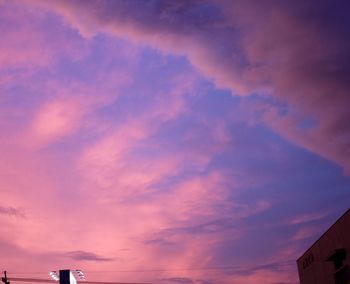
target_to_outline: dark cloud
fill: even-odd
[[[82,251],[78,250],[80,251],[72,251],[64,253],[64,255],[75,260],[82,261],[92,261],[103,262],[115,260],[113,258],[109,258],[100,256],[90,252]]]
[[[196,280],[196,283],[199,284],[212,284],[215,283],[210,280]]]
[[[6,207],[0,206],[0,215],[5,215],[12,216],[20,218],[24,218],[25,216],[24,212],[20,209],[13,207]]]
[[[196,225],[186,226],[180,227],[168,228],[162,231],[162,234],[169,236],[179,234],[194,234],[192,235],[200,234],[204,234],[219,233],[237,227],[237,220],[233,219],[225,218],[221,218],[219,219],[213,220],[208,222],[202,223]]]
[[[175,243],[170,241],[162,238],[156,238],[158,239],[153,239],[145,241],[144,243],[148,245],[167,246],[173,246],[177,244]]]
[[[160,283],[169,284],[212,284],[215,283],[209,280],[201,280],[203,279],[198,280],[194,280],[190,278],[182,277],[172,277],[170,278],[161,279],[160,282]]]
[[[161,279],[162,283],[167,283],[171,284],[175,283],[186,284],[191,284],[195,283],[192,279],[188,278],[180,277],[175,277],[171,278]]]
[[[277,100],[287,102],[291,109],[298,110],[289,112],[282,117],[271,114],[270,105],[264,116],[264,122],[292,142],[319,154],[343,166],[345,170],[350,171],[350,123],[350,98],[349,94],[350,80],[350,19],[348,15],[349,1],[318,1],[316,5],[313,1],[230,1],[226,0],[194,1],[83,1],[53,1],[43,4],[62,14],[67,21],[83,33],[108,32],[137,41],[143,42],[164,50],[186,55],[189,59],[202,73],[215,81],[218,86],[230,88],[234,94],[244,95],[262,92],[271,96]],[[312,117],[316,123],[310,129],[299,129],[300,122],[305,116]]]
[[[237,269],[233,269],[228,272],[228,273],[238,275],[252,275],[262,270],[274,272],[278,272],[282,271],[291,266],[295,266],[295,261],[293,260],[291,261],[284,261],[269,263],[261,265],[251,266],[245,268],[241,268],[237,267]]]
[[[291,282],[277,282],[275,283],[270,283],[273,284],[294,284]]]

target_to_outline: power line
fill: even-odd
[[[126,272],[134,273],[141,272],[155,272],[188,271],[192,271],[215,270],[223,270],[246,269],[262,269],[270,267],[278,268],[283,267],[292,266],[296,265],[294,260],[289,260],[284,262],[276,263],[255,264],[253,265],[241,265],[219,266],[197,267],[192,267],[173,269],[154,268],[134,270],[107,270],[103,271],[85,270],[85,272],[90,274],[93,273],[105,273]]]
[[[224,270],[233,270],[256,269],[254,270],[262,269],[266,269],[269,267],[279,268],[291,266],[295,265],[295,260],[289,260],[284,262],[276,263],[254,264],[254,265],[220,266],[196,267],[191,267],[174,269],[152,268],[148,268],[135,270],[129,269],[131,270],[100,270],[102,271],[94,270],[84,270],[87,274],[110,273],[135,273],[156,272],[160,272],[193,271],[202,271],[219,270],[217,271]],[[46,272],[19,272],[14,271],[12,274],[37,274],[48,273]]]
[[[57,281],[47,279],[31,278],[22,278],[12,277],[7,279],[10,281],[26,282],[45,283],[57,283]],[[150,284],[152,283],[140,282],[109,282],[101,281],[103,282],[97,281],[83,281],[80,283],[93,284]]]
[[[48,279],[29,278],[22,278],[14,277],[10,277],[9,280],[12,281],[29,282],[51,283],[57,283],[56,281]]]

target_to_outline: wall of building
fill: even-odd
[[[350,284],[350,208],[346,213],[323,234],[297,261],[299,276],[301,284]]]

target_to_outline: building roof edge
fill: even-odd
[[[350,208],[348,208],[332,225],[314,242],[314,243],[296,260],[298,262],[302,257],[303,259],[304,255],[308,253],[317,242],[319,242],[320,238],[321,240],[325,234],[329,231],[342,219],[348,214],[350,214]]]

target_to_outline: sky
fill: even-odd
[[[296,260],[350,205],[350,22],[348,1],[302,1],[176,0],[80,1],[0,0],[0,234],[1,270],[8,270],[8,277],[31,277],[48,279],[48,271],[63,269],[82,269],[90,281],[149,282],[163,284],[226,284],[245,283],[298,284]]]

